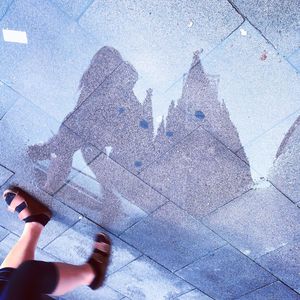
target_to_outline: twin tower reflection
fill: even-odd
[[[81,78],[79,86],[80,95],[74,110],[67,115],[56,135],[42,145],[34,145],[29,148],[29,154],[33,160],[50,160],[45,186],[48,190],[55,192],[62,186],[71,171],[73,156],[76,151],[81,150],[83,158],[94,174],[96,180],[102,187],[102,197],[113,197],[118,202],[112,181],[104,179],[109,173],[104,176],[101,160],[93,161],[96,155],[95,148],[103,151],[109,149],[109,157],[128,170],[136,175],[197,217],[203,216],[249,188],[253,184],[247,158],[240,141],[238,131],[232,122],[224,101],[220,102],[218,98],[218,78],[206,74],[201,63],[198,50],[194,54],[191,66],[185,79],[180,100],[171,102],[166,118],[162,120],[155,134],[154,129],[152,102],[152,89],[147,89],[145,99],[142,104],[134,94],[133,89],[138,79],[138,73],[131,64],[123,60],[119,52],[111,47],[103,47],[94,56],[88,68]],[[296,127],[300,122],[298,119],[285,138],[280,148],[274,165],[282,165],[279,158],[285,155],[291,138],[297,132]],[[232,153],[238,150],[243,162]],[[129,201],[131,195],[124,195]]]

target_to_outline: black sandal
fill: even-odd
[[[25,223],[32,222],[38,222],[44,226],[48,223],[52,216],[52,213],[49,208],[27,193],[19,188],[13,186],[12,188],[5,190],[3,194],[3,197],[6,202],[8,206],[8,210],[12,212],[18,211],[19,219],[24,221]]]
[[[94,290],[97,289],[103,285],[105,278],[106,273],[109,263],[109,261],[111,253],[111,241],[109,237],[105,234],[103,233],[99,233],[95,238],[95,243],[94,250],[87,262],[91,266],[94,271],[95,275],[95,277],[91,284],[90,283],[89,287]]]

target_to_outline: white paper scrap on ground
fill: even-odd
[[[26,32],[22,31],[18,31],[6,29],[3,29],[3,35],[4,41],[9,42],[21,43],[26,44],[28,43],[27,36]]]

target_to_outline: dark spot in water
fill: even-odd
[[[119,114],[123,114],[121,113],[125,112],[125,108],[124,107],[120,107],[118,110]]]
[[[201,111],[195,111],[195,117],[201,120],[203,120],[205,118],[205,114]]]
[[[135,161],[134,165],[136,166],[134,167],[141,167],[142,166],[142,162],[140,161]]]
[[[172,137],[174,134],[174,132],[172,131],[167,131],[166,134],[167,137]]]
[[[145,128],[143,129],[148,129],[149,126],[147,121],[143,119],[143,120],[140,121],[140,127]]]

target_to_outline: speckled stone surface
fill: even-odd
[[[75,0],[77,1],[69,0],[53,0],[53,4],[54,3],[61,9],[73,18],[76,19],[78,19],[85,11],[93,1],[94,0]]]
[[[20,95],[19,95],[5,84],[4,83],[0,81],[0,121],[3,117],[13,105],[20,97]]]
[[[62,299],[138,299],[224,299],[299,298],[299,221],[300,205],[299,138],[300,92],[298,15],[299,9],[295,1],[212,0],[208,1],[64,0],[2,0],[0,7],[0,194],[11,185],[19,186],[53,209],[53,218],[45,228],[38,245],[38,258],[63,260],[72,263],[84,262],[91,253],[93,236],[98,231],[106,231],[113,239],[113,255],[106,284],[96,292],[84,287],[67,294]],[[2,260],[22,232],[23,225],[16,214],[7,213],[5,202],[0,200],[0,255]]]
[[[298,242],[292,243],[286,245],[263,256],[256,261],[263,266],[271,272],[281,280],[292,288],[299,293],[300,289],[299,277],[300,267],[299,252],[300,254],[300,245],[299,240]]]
[[[232,2],[236,5],[243,15],[251,21],[274,45],[280,52],[286,55],[292,52],[296,48],[300,41],[299,30],[299,24],[300,10],[298,0],[281,1],[275,0],[272,1],[262,0],[258,2],[254,1],[240,0],[233,0]]]
[[[211,251],[227,243],[193,218],[188,214],[180,209],[172,203],[168,203],[157,210],[147,218],[139,222],[123,233],[120,237],[130,244],[134,245],[138,249],[168,269],[174,272],[179,269]]]
[[[200,218],[245,192],[252,186],[252,181],[249,166],[244,163],[227,148],[205,130],[199,128],[161,157],[146,169],[139,174],[141,178],[188,212],[196,218]]]
[[[193,289],[193,287],[177,276],[168,271],[153,261],[143,256],[127,265],[119,271],[109,276],[108,279],[107,284],[128,297],[133,300],[144,299],[171,299],[176,297]]]
[[[289,288],[285,285],[278,281],[273,283],[248,294],[237,299],[242,300],[266,300],[281,299],[292,300],[296,300],[300,299],[300,296],[296,292]]]
[[[232,247],[230,246],[225,246],[219,249],[189,265],[175,274],[177,274],[203,291],[214,298],[219,299],[231,299],[236,298],[252,290],[263,286],[276,280],[272,275],[255,263]]]
[[[4,185],[13,175],[13,172],[1,165],[0,166],[0,186]]]
[[[232,202],[208,216],[204,221],[207,226],[215,231],[246,255],[252,258],[257,258],[286,244],[300,237],[299,233],[300,227],[300,212],[298,208],[273,187],[268,187],[251,190]]]
[[[179,300],[209,300],[213,299],[209,297],[203,293],[196,289],[183,295],[177,298]]]

